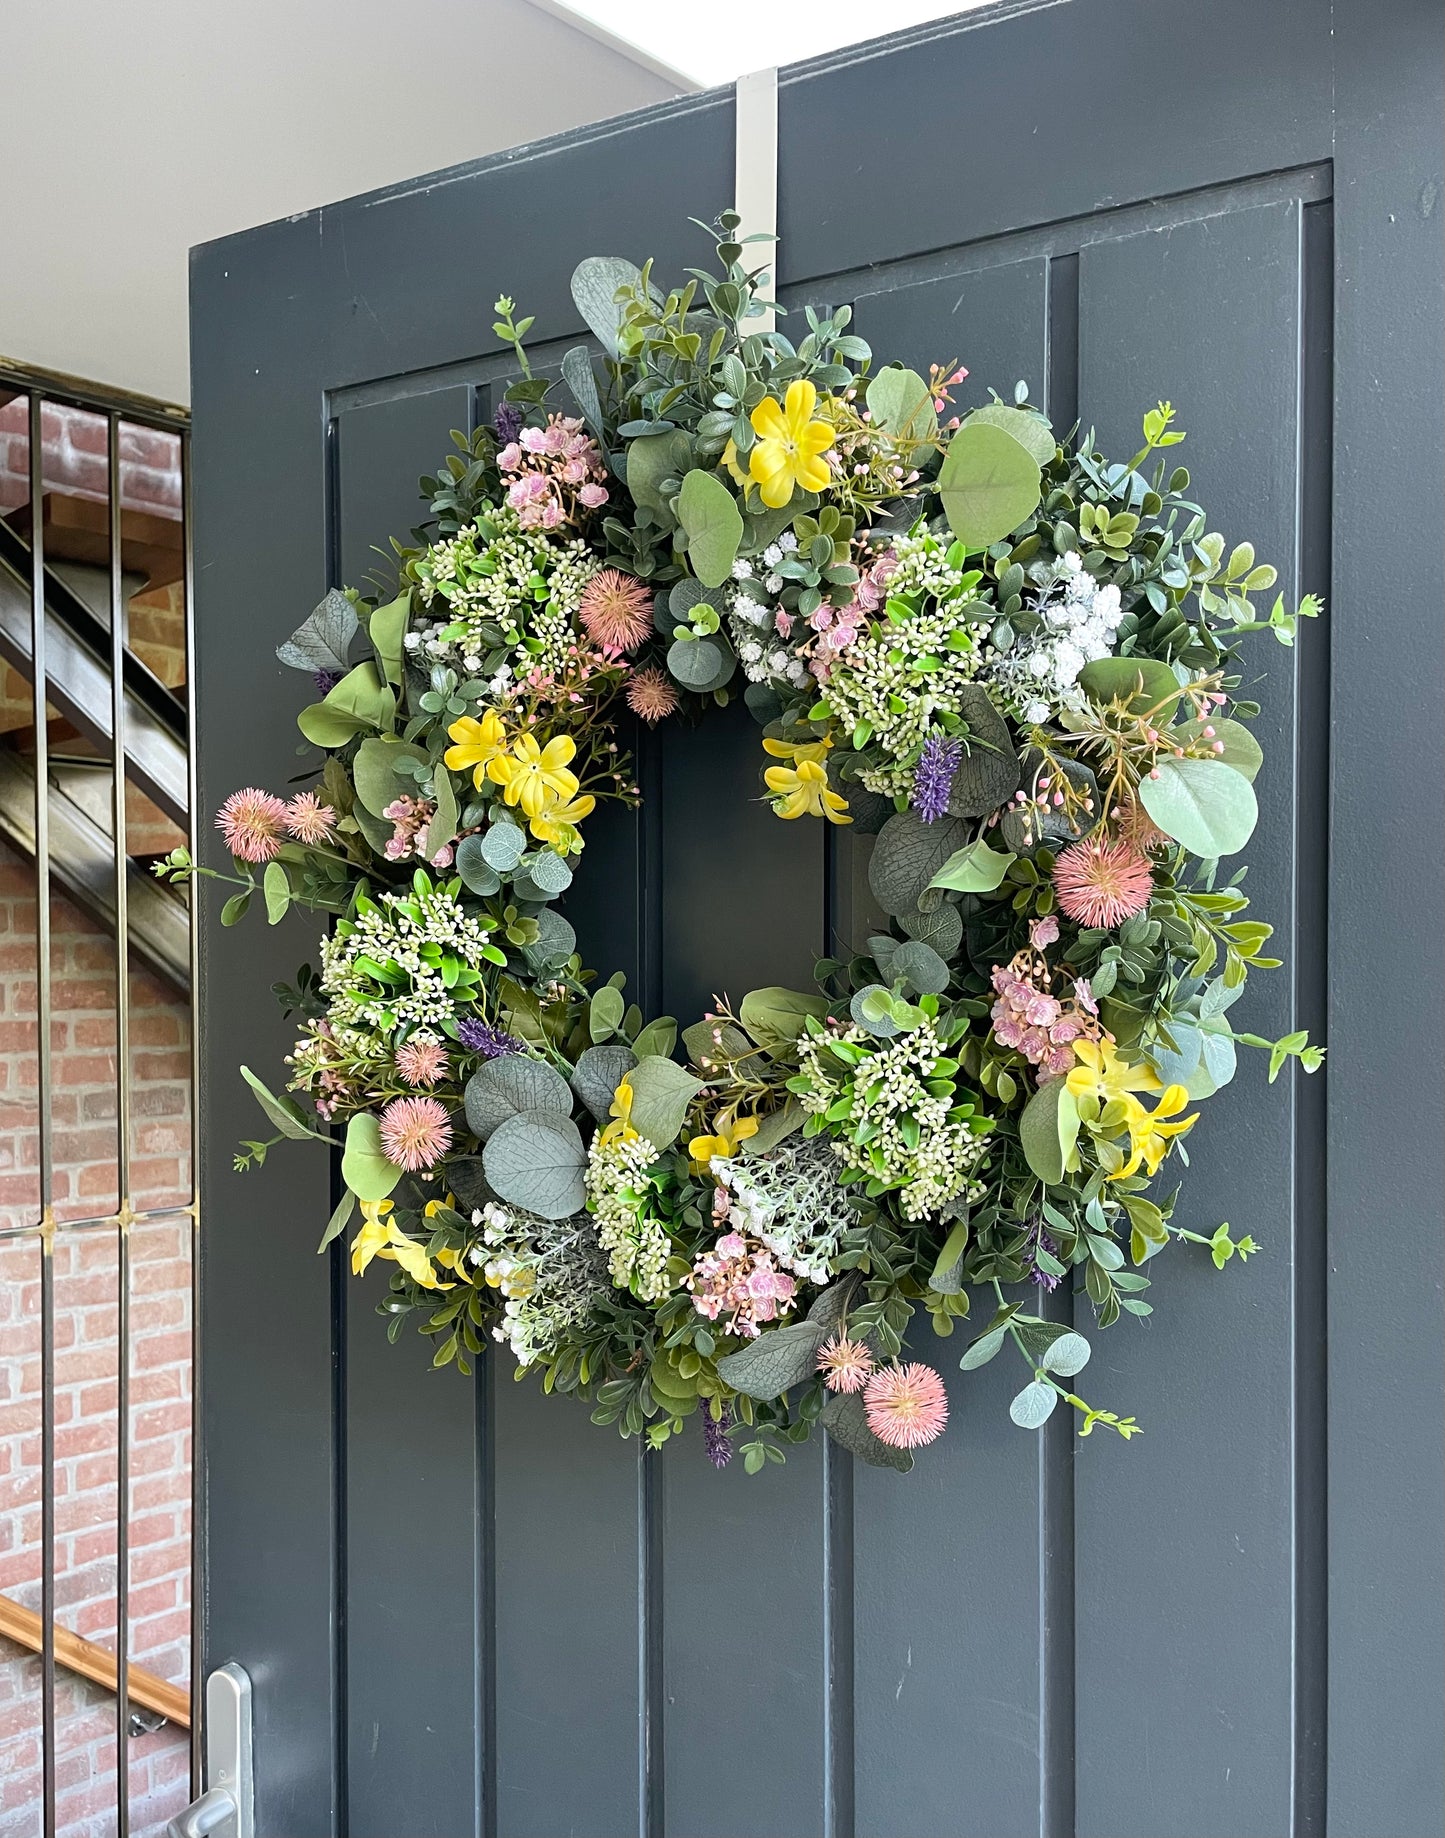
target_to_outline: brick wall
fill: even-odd
[[[190,1221],[173,1217],[139,1224],[131,1232],[130,1592],[132,1661],[182,1683],[188,1676],[190,1427]],[[117,1247],[112,1227],[57,1234],[54,1257],[56,1313],[56,1562],[58,1621],[79,1634],[113,1647],[115,1635]],[[99,928],[61,897],[52,899],[53,1117],[57,1217],[75,1219],[114,1210],[116,1197],[114,945]],[[38,1609],[40,1562],[39,1249],[35,1237],[0,1240],[0,1592]],[[31,866],[0,843],[0,1228],[34,1222],[38,1205],[35,982],[35,878]],[[161,980],[138,968],[131,974],[132,1199],[137,1210],[184,1204],[190,1199],[188,1008]],[[58,1683],[59,1829],[68,1838],[96,1838],[114,1830],[116,1751],[111,1695],[62,1672]],[[40,1662],[0,1638],[0,1838],[36,1838],[40,1831]],[[186,1733],[168,1726],[130,1743],[131,1830],[156,1837],[189,1796]]]

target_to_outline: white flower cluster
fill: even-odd
[[[773,682],[784,688],[801,688],[811,680],[806,658],[799,644],[813,635],[804,621],[795,638],[791,631],[779,631],[777,621],[780,608],[770,603],[780,595],[787,581],[774,571],[779,563],[799,546],[796,534],[787,529],[757,557],[764,572],[760,575],[750,559],[740,558],[733,564],[733,581],[754,583],[751,591],[733,585],[727,591],[725,606],[730,635],[746,678],[751,682]],[[759,588],[768,598],[764,602],[756,597]],[[783,613],[785,625],[791,623],[788,613]]]
[[[852,1206],[838,1180],[838,1162],[831,1144],[822,1137],[806,1138],[797,1133],[764,1156],[713,1161],[712,1172],[729,1193],[729,1223],[759,1239],[781,1265],[803,1281],[821,1287],[831,1279],[831,1259],[837,1254],[841,1237],[853,1216]]]
[[[942,602],[959,597],[966,572],[962,559],[949,561],[955,546],[921,524],[907,534],[895,539],[891,545],[894,561],[886,584],[889,596],[927,595]]]
[[[1064,710],[1082,711],[1087,701],[1076,680],[1086,663],[1111,655],[1122,615],[1118,586],[1099,584],[1086,570],[1079,555],[1071,550],[1043,573],[1034,607],[1043,622],[1039,631],[1019,637],[1005,653],[992,652],[988,675],[1001,694],[1006,710],[1027,723],[1043,723]]]
[[[492,1202],[471,1216],[481,1235],[468,1252],[469,1262],[481,1267],[484,1281],[504,1297],[503,1317],[492,1329],[493,1338],[509,1345],[521,1368],[556,1352],[570,1332],[581,1325],[608,1288],[608,1267],[589,1219],[582,1215],[551,1221]]]
[[[454,1016],[454,1003],[439,960],[444,955],[478,969],[491,929],[485,921],[468,913],[448,889],[437,887],[428,892],[387,893],[361,907],[356,918],[321,940],[321,988],[329,999],[328,1019],[339,1032],[352,1028],[372,1038],[398,1030],[435,1029]],[[404,980],[383,982],[357,966],[364,958],[403,973]]]
[[[415,563],[423,600],[433,617],[417,622],[404,641],[419,663],[452,663],[473,677],[482,669],[485,654],[500,644],[515,648],[527,634],[544,639],[542,654],[525,653],[517,663],[547,671],[557,668],[567,645],[575,639],[576,618],[584,587],[601,564],[585,542],[540,529],[522,529],[516,510],[504,505],[486,514],[487,535],[473,524],[427,550]],[[513,667],[505,666],[492,681],[493,700],[502,701],[510,692]]]
[[[608,1257],[611,1282],[645,1302],[662,1300],[673,1286],[666,1269],[672,1246],[664,1225],[644,1213],[643,1175],[659,1153],[650,1141],[630,1131],[606,1141],[600,1130],[590,1144],[585,1177],[589,1210],[595,1217],[598,1243]]]
[[[970,1200],[982,1198],[985,1187],[972,1176],[986,1150],[985,1139],[972,1133],[967,1122],[950,1118],[948,1100],[929,1091],[927,1083],[945,1052],[930,1022],[888,1041],[879,1041],[855,1025],[832,1037],[867,1049],[867,1059],[844,1070],[827,1053],[828,1037],[808,1037],[800,1043],[800,1067],[811,1087],[802,1097],[803,1108],[818,1115],[844,1096],[850,1100],[842,1128],[866,1133],[866,1141],[836,1140],[836,1152],[851,1171],[899,1190],[902,1210],[909,1220],[928,1216],[961,1195]]]

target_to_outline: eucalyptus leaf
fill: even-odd
[[[580,1133],[570,1117],[540,1110],[514,1115],[499,1125],[486,1142],[482,1157],[486,1179],[502,1201],[551,1221],[579,1212],[585,1204],[585,1153]]]
[[[1078,684],[1092,700],[1098,703],[1127,699],[1128,708],[1136,712],[1143,712],[1166,702],[1180,691],[1179,679],[1169,665],[1157,659],[1128,657],[1106,657],[1087,662],[1079,673]],[[1167,720],[1172,709],[1166,708],[1161,714],[1161,720]]]
[[[952,855],[929,883],[930,887],[970,893],[993,891],[999,887],[1016,857],[1013,852],[1002,853],[994,850],[984,838],[980,837]]]
[[[594,992],[588,1006],[588,1027],[591,1040],[595,1043],[606,1041],[621,1028],[626,1006],[625,999],[620,990],[610,985],[605,985]]]
[[[360,1113],[352,1117],[348,1124],[341,1168],[343,1180],[360,1201],[377,1202],[388,1197],[402,1178],[404,1170],[388,1159],[382,1150],[379,1119],[373,1113]]]
[[[356,666],[318,702],[302,710],[297,717],[297,724],[304,736],[315,745],[335,749],[345,745],[360,733],[390,729],[395,715],[395,697],[390,687],[383,682],[375,664],[369,660]]]
[[[937,412],[927,383],[913,370],[890,365],[873,376],[867,385],[866,401],[872,420],[893,438],[896,444],[909,453],[911,464],[915,450],[933,441],[937,431]]]
[[[1021,1428],[1039,1430],[1053,1413],[1058,1401],[1058,1394],[1053,1387],[1042,1381],[1034,1380],[1020,1391],[1011,1402],[1009,1412],[1012,1421]]]
[[[403,681],[404,641],[410,610],[410,593],[406,592],[371,613],[368,625],[368,634],[386,680],[399,689]]]
[[[913,1467],[913,1456],[909,1451],[886,1444],[869,1429],[863,1398],[857,1394],[838,1394],[829,1397],[819,1417],[819,1422],[839,1445],[869,1465],[906,1473]]]
[[[793,1042],[803,1030],[805,1020],[810,1015],[820,1020],[827,1014],[828,1000],[820,994],[807,994],[778,986],[768,986],[748,992],[739,1008],[738,1017],[745,1029],[760,1046],[772,1047]]]
[[[565,964],[576,951],[577,939],[575,930],[566,918],[550,909],[543,909],[534,916],[539,932],[535,940],[522,948],[523,960],[535,974],[544,974],[555,970]]]
[[[664,1016],[656,1018],[639,1032],[633,1041],[633,1050],[639,1058],[654,1054],[670,1057],[678,1039],[677,1023],[673,1017]]]
[[[950,973],[947,963],[931,946],[919,940],[910,940],[899,945],[893,955],[891,968],[889,972],[890,982],[902,977],[917,994],[941,994],[948,988]]]
[[[352,761],[352,779],[357,800],[368,812],[379,818],[389,804],[402,795],[417,796],[417,786],[415,776],[397,769],[404,762],[429,771],[429,757],[421,747],[409,743],[372,736],[361,742]]]
[[[618,1085],[638,1064],[637,1055],[625,1044],[614,1042],[588,1047],[579,1055],[570,1080],[571,1088],[599,1124],[607,1123]]]
[[[619,335],[623,321],[624,304],[616,298],[620,290],[636,288],[642,278],[641,271],[630,261],[616,256],[595,256],[585,258],[578,264],[571,278],[571,294],[580,316],[612,357],[620,355]]]
[[[956,956],[961,946],[963,935],[963,921],[957,906],[945,903],[928,912],[913,909],[897,914],[898,923],[908,936],[927,943],[947,960]]]
[[[938,475],[938,492],[952,531],[971,550],[982,550],[1010,535],[1032,516],[1042,495],[1039,462],[1013,434],[989,423],[973,421],[961,426],[951,440]]]
[[[816,1378],[818,1352],[830,1330],[808,1319],[767,1329],[741,1350],[717,1361],[718,1375],[736,1391],[762,1402],[778,1398],[789,1388]]]
[[[685,474],[677,503],[677,515],[687,539],[687,552],[694,574],[706,587],[717,588],[729,579],[743,534],[743,520],[736,500],[717,474],[694,468]]]
[[[765,1116],[754,1135],[742,1141],[740,1153],[745,1158],[759,1158],[767,1155],[783,1141],[798,1130],[806,1120],[806,1114],[795,1100],[789,1099],[784,1107]]]
[[[515,869],[526,849],[526,834],[519,826],[506,820],[494,820],[480,838],[479,848],[483,859],[499,873],[509,873]]]
[[[671,1059],[658,1055],[650,1055],[640,1061],[627,1077],[633,1093],[631,1125],[660,1151],[669,1148],[682,1129],[691,1100],[704,1084]]]
[[[720,633],[696,639],[677,639],[669,648],[666,660],[668,671],[683,687],[701,695],[726,686],[734,674],[735,656],[726,639]]]
[[[947,817],[927,825],[912,809],[891,816],[878,834],[869,863],[869,884],[883,911],[899,916],[918,908],[921,896],[929,889],[935,875],[964,842],[967,832],[963,822]]]
[[[585,346],[573,346],[564,354],[561,367],[563,378],[583,418],[600,439],[604,431],[603,414],[590,354]]]
[[[665,480],[680,476],[687,468],[690,449],[686,436],[676,430],[642,437],[629,441],[626,454],[626,480],[629,492],[636,503],[664,519],[665,527],[671,527],[673,520],[660,489]]]
[[[1080,1121],[1077,1106],[1064,1078],[1052,1078],[1042,1083],[1026,1105],[1019,1122],[1020,1143],[1031,1171],[1049,1186],[1061,1183],[1078,1135]]]
[[[1029,452],[1041,468],[1054,458],[1058,446],[1049,423],[1033,412],[1004,404],[990,402],[970,412],[965,418],[965,425],[982,423],[998,427],[1018,441]]]
[[[1161,757],[1153,773],[1141,779],[1139,793],[1144,808],[1159,829],[1182,844],[1191,853],[1207,860],[1232,854],[1245,847],[1257,820],[1257,800],[1248,778],[1221,760]]]
[[[487,861],[483,846],[485,838],[481,835],[474,834],[464,837],[458,845],[455,857],[456,872],[470,892],[484,898],[498,892],[501,886],[500,878],[495,868]]]
[[[969,737],[952,779],[947,804],[948,813],[955,818],[977,818],[989,815],[1009,799],[1021,783],[1022,767],[1007,724],[982,684],[970,683],[961,685],[955,695],[956,706],[968,725]]]
[[[278,660],[289,667],[314,674],[322,672],[345,674],[349,668],[348,652],[358,627],[358,619],[352,602],[340,589],[332,589],[288,640],[275,649]]]
[[[433,770],[433,783],[435,795],[435,810],[426,828],[425,841],[420,844],[421,852],[429,859],[437,855],[455,836],[459,818],[458,806],[451,776],[443,765],[437,763]]]
[[[1170,737],[1186,744],[1199,741],[1222,744],[1223,751],[1215,756],[1238,772],[1252,783],[1263,763],[1263,749],[1248,728],[1237,722],[1217,716],[1207,721],[1191,720],[1176,725],[1170,732]],[[1212,729],[1212,734],[1206,734],[1206,728]]]
[[[466,1083],[464,1098],[467,1125],[479,1140],[485,1142],[503,1122],[520,1113],[549,1112],[559,1116],[571,1116],[572,1093],[566,1080],[550,1065],[521,1053],[508,1053],[485,1062]]]
[[[1070,1330],[1053,1341],[1043,1354],[1040,1362],[1045,1369],[1062,1377],[1072,1377],[1082,1370],[1091,1357],[1091,1346],[1083,1335]]]

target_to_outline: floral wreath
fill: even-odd
[[[1316,601],[1255,613],[1276,572],[1212,532],[1165,451],[1182,440],[1167,402],[1144,416],[1141,451],[1113,464],[1084,430],[1060,439],[1026,394],[952,414],[959,364],[876,369],[845,308],[806,320],[798,342],[761,325],[760,287],[729,211],[715,226],[719,267],[669,289],[621,258],[584,260],[572,293],[603,354],[569,350],[558,383],[533,375],[510,299],[495,309],[521,373],[494,415],[422,484],[431,520],[397,556],[395,593],[331,592],[277,654],[323,692],[297,719],[324,761],[308,790],[235,792],[217,817],[236,867],[221,923],[235,924],[258,893],[273,925],[295,904],[335,917],[319,960],[277,993],[301,1022],[283,1095],[242,1069],[278,1135],[242,1145],[242,1169],[287,1137],[336,1143],[346,1190],[321,1246],[352,1226],[352,1270],[388,1263],[390,1336],[411,1318],[462,1373],[491,1336],[545,1387],[592,1399],[594,1419],[659,1446],[697,1415],[709,1459],[758,1471],[819,1424],[863,1460],[904,1469],[943,1430],[949,1406],[940,1373],[904,1347],[919,1308],[945,1337],[981,1296],[987,1313],[959,1363],[975,1370],[1010,1341],[1028,1368],[1010,1416],[1037,1430],[1060,1403],[1129,1439],[1140,1426],[1076,1395],[1089,1340],[1039,1311],[1042,1293],[1079,1278],[1101,1328],[1150,1312],[1151,1260],[1173,1238],[1205,1246],[1218,1267],[1257,1250],[1254,1238],[1176,1224],[1176,1196],[1150,1187],[1248,1044],[1314,1071],[1322,1052],[1298,1032],[1273,1042],[1234,1030],[1229,1014],[1270,935],[1222,864],[1250,839],[1261,756],[1234,664],[1240,636],[1266,630],[1287,646]],[[780,819],[818,818],[873,835],[869,883],[888,926],[817,966],[816,990],[757,989],[684,1028],[628,1004],[621,973],[599,981],[560,910],[598,801],[639,799],[618,734],[725,703],[739,690],[762,727],[766,796]],[[157,869],[177,880],[206,872],[179,851]]]

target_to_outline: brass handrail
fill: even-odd
[[[190,1694],[183,1688],[131,1663],[127,1668],[127,1699],[185,1729],[191,1728]],[[117,1659],[114,1653],[57,1625],[54,1630],[54,1652],[57,1663],[113,1693],[117,1690]],[[41,1615],[0,1594],[0,1633],[35,1654],[42,1651],[43,1635]]]

